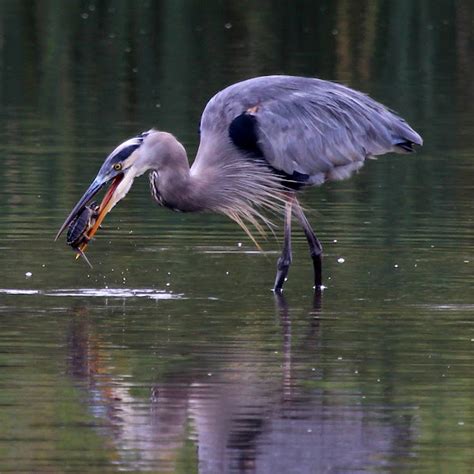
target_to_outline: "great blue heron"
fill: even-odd
[[[271,225],[267,211],[284,213],[284,240],[282,252],[278,260],[274,291],[281,291],[291,263],[291,223],[293,215],[298,219],[307,239],[313,264],[315,289],[321,288],[322,247],[311,227],[296,196],[297,191],[308,186],[320,185],[327,181],[345,179],[362,166],[366,158],[390,152],[403,153],[413,152],[413,145],[422,145],[422,138],[400,117],[366,95],[339,84],[319,79],[276,75],[250,79],[232,85],[217,93],[207,104],[201,118],[199,147],[196,158],[190,168],[185,148],[171,133],[151,129],[122,143],[106,159],[93,182],[71,212],[58,232],[56,239],[105,184],[112,183],[102,202],[97,219],[87,235],[88,240],[94,235],[105,216],[128,192],[135,178],[150,170],[151,193],[158,204],[182,212],[209,211],[221,213],[236,221],[255,242],[246,224],[251,223],[261,232],[263,223]],[[79,249],[84,250],[86,242]]]

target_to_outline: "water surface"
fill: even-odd
[[[472,5],[470,1],[442,2],[436,10],[426,1],[367,1],[354,3],[342,1],[302,2],[300,8],[280,2],[54,2],[4,2],[0,4],[0,136],[3,147],[0,196],[0,472],[272,472],[473,472],[474,408],[473,402],[474,300],[473,178],[474,128]],[[283,298],[270,292],[281,238],[262,240],[263,252],[257,251],[241,230],[221,216],[176,214],[157,208],[150,198],[146,179],[138,180],[129,196],[110,214],[88,253],[94,269],[77,260],[63,242],[53,243],[56,231],[109,152],[122,140],[155,126],[172,132],[182,140],[192,158],[198,144],[197,127],[201,110],[210,96],[225,85],[247,77],[270,73],[302,74],[340,81],[364,91],[401,113],[425,138],[425,147],[415,156],[390,155],[368,163],[353,179],[307,191],[302,199],[325,250],[325,292],[313,295],[311,267],[303,234],[294,231],[294,261]]]

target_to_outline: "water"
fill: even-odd
[[[474,267],[472,158],[474,151],[472,4],[468,1],[443,2],[434,10],[428,2],[395,1],[339,2],[302,2],[299,8],[279,2],[67,2],[4,2],[0,4],[0,134],[3,151],[0,196],[0,461],[0,472],[302,472],[473,472],[473,451]],[[386,156],[368,163],[355,178],[309,191],[302,198],[325,249],[325,290],[320,298],[311,291],[311,267],[303,234],[294,232],[294,259],[283,299],[270,292],[280,242],[270,236],[259,253],[236,225],[219,216],[174,214],[156,207],[150,199],[146,179],[138,180],[128,198],[114,209],[88,251],[92,271],[61,242],[52,242],[56,231],[111,149],[126,138],[154,126],[176,133],[192,157],[198,145],[197,122],[206,100],[228,83],[254,75],[280,72],[309,75],[342,81],[367,92],[401,113],[425,138],[425,148],[415,156]]]

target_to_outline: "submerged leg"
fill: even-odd
[[[303,229],[310,248],[310,254],[313,262],[314,274],[314,286],[315,290],[320,290],[322,285],[322,246],[315,234],[298,201],[295,199],[294,204],[295,202],[294,210],[295,214],[299,221]]]
[[[293,203],[295,199],[294,196],[289,196],[288,200],[285,207],[284,234],[284,242],[281,256],[279,258],[277,264],[277,272],[274,287],[274,292],[281,292],[292,261],[291,240],[291,229],[292,209]]]

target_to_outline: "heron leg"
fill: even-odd
[[[282,252],[277,263],[277,272],[273,292],[281,292],[285,281],[292,261],[291,238],[291,223],[293,202],[296,200],[292,194],[288,199],[285,206],[284,235],[284,242]]]
[[[309,245],[310,253],[313,262],[314,274],[314,289],[318,291],[322,288],[322,258],[323,252],[321,243],[316,236],[297,199],[294,200],[294,211],[297,218],[304,231],[307,240]]]

